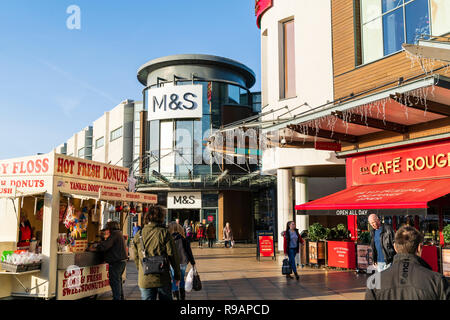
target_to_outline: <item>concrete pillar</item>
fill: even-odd
[[[307,178],[305,177],[295,177],[295,205],[299,205],[308,202],[307,183]],[[296,225],[300,233],[304,230],[307,230],[309,227],[309,216],[307,215],[295,215],[295,217]]]
[[[293,219],[293,205],[292,182],[292,173],[291,169],[277,169],[277,209],[278,242],[278,250],[283,252],[283,239],[280,234],[285,231],[287,222]]]

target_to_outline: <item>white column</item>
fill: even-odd
[[[299,205],[308,202],[307,185],[307,178],[305,177],[295,177],[295,205]],[[304,230],[307,230],[309,227],[309,216],[307,215],[296,215],[295,217],[296,223],[296,225],[300,233]]]
[[[51,190],[48,190],[52,193],[46,193],[44,199],[43,229],[42,232],[42,247],[43,261],[41,271],[41,275],[43,279],[48,279],[48,283],[44,284],[37,290],[44,293],[47,298],[55,297],[57,289],[57,241],[59,226],[60,193],[53,177],[50,186]],[[40,285],[43,281],[38,281]]]
[[[278,235],[278,250],[283,252],[283,239],[280,234],[286,229],[287,222],[293,219],[293,211],[292,178],[292,173],[291,169],[277,169],[277,211],[278,219],[277,217]]]

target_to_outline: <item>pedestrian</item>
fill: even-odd
[[[373,275],[369,278],[365,299],[368,300],[450,300],[450,288],[444,275],[433,271],[429,265],[420,257],[423,249],[423,236],[416,228],[409,226],[403,226],[396,232],[395,237],[394,248],[397,253],[393,259],[392,266],[388,269]]]
[[[186,238],[188,241],[192,241],[193,235],[193,230],[190,224],[189,225],[189,220],[185,220],[184,223],[183,227],[186,237]]]
[[[300,248],[300,244],[303,244],[303,240],[299,233],[299,232],[294,221],[289,221],[286,226],[286,230],[284,233],[284,254],[288,256],[290,266],[297,280],[299,280],[299,276],[297,272],[296,262],[295,260],[296,256],[299,252]],[[292,276],[290,274],[286,274],[286,279],[292,279]]]
[[[174,269],[174,279],[179,286],[180,281],[180,264],[174,241],[168,230],[164,224],[165,218],[165,214],[163,210],[160,206],[154,206],[149,209],[144,218],[145,222],[143,229],[138,232],[133,240],[134,249],[136,253],[136,257],[135,261],[138,272],[138,285],[141,292],[142,300],[156,300],[159,296],[159,300],[172,300],[170,269],[168,263]],[[145,250],[147,256],[162,256],[166,257],[166,262],[162,274],[151,274],[145,275],[142,266],[142,261],[144,257],[143,250]]]
[[[185,274],[188,263],[190,263],[193,268],[195,265],[195,260],[192,253],[190,242],[186,240],[183,228],[179,224],[175,222],[171,222],[168,227],[169,232],[172,236],[174,240],[176,249],[178,254],[180,265],[180,269],[181,275],[179,285],[177,285],[175,280],[172,280],[172,294],[176,300],[185,300]],[[174,278],[174,272],[173,268],[170,268],[172,279]]]
[[[141,228],[136,221],[135,223],[134,221],[133,225],[132,234],[133,239],[134,237],[139,230],[141,230]]]
[[[104,259],[109,266],[109,283],[112,290],[113,300],[124,300],[123,283],[122,279],[124,271],[125,271],[127,256],[125,240],[119,226],[118,222],[114,221],[109,221],[106,225],[104,236],[104,240],[95,246],[90,248],[90,251],[95,251],[103,253]]]
[[[180,224],[180,219],[178,218],[176,218],[175,221],[177,224]]]
[[[207,228],[206,233],[206,234],[208,241],[208,247],[211,248],[213,247],[216,237],[216,231],[215,227],[213,223],[210,223]]]
[[[233,235],[231,227],[229,222],[226,222],[226,225],[223,230],[223,238],[225,242],[225,248],[229,248],[228,247],[229,244],[231,248],[232,247]]]
[[[377,215],[372,213],[367,220],[372,228],[371,233],[371,246],[373,254],[374,267],[376,267],[378,272],[385,270],[390,267],[391,264],[396,253],[393,244],[395,234],[393,228],[387,224],[381,223]]]
[[[206,237],[206,231],[204,225],[201,223],[199,223],[199,225],[197,229],[197,234],[198,244],[199,248],[202,248],[203,243]]]

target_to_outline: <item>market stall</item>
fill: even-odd
[[[87,160],[51,153],[24,158],[0,161],[0,252],[2,256],[0,275],[0,297],[15,296],[66,299],[77,299],[98,294],[110,290],[108,276],[108,267],[100,253],[85,251],[89,245],[101,240],[101,229],[110,217],[116,217],[122,228],[125,224],[129,211],[124,208],[136,208],[157,203],[156,195],[128,192],[128,169]]]
[[[449,223],[450,194],[450,141],[447,140],[421,144],[389,150],[373,152],[348,158],[346,165],[347,189],[317,200],[296,206],[297,214],[347,216],[347,225],[353,241],[357,242],[359,233],[369,230],[367,219],[370,214],[374,213],[378,215],[383,222],[392,225],[395,231],[404,224],[414,226],[425,235],[424,249],[421,257],[436,271],[443,272],[443,262],[442,253],[445,245],[443,232],[444,226]]]

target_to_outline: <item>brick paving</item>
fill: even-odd
[[[227,249],[222,247],[212,248],[197,248],[197,244],[193,242],[192,247],[203,286],[202,290],[197,292],[193,291],[186,295],[186,300],[312,300],[359,300],[364,299],[365,287],[367,276],[363,274],[357,274],[353,271],[343,271],[320,269],[307,267],[299,269],[300,280],[287,280],[281,273],[281,266],[284,255],[278,256],[276,262],[266,257],[257,262],[255,245],[238,244],[235,248]],[[127,266],[127,280],[125,284],[125,300],[140,300],[140,293],[137,283],[137,273],[134,262],[130,261]],[[111,299],[111,293],[109,292],[98,297],[98,299],[105,300]]]

